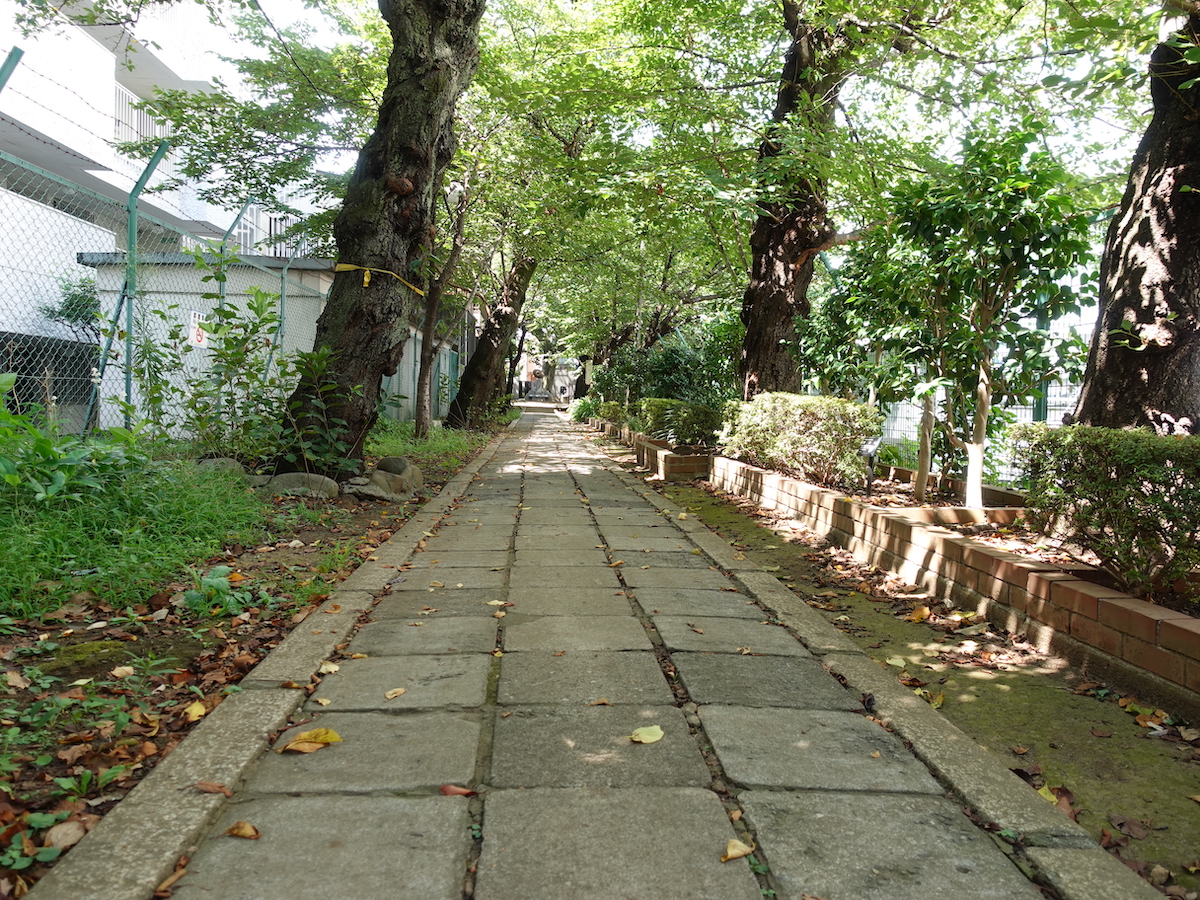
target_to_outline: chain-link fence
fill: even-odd
[[[194,251],[203,246],[190,234],[143,213],[137,216],[134,265],[127,254],[129,217],[124,204],[0,152],[0,373],[16,374],[16,384],[6,400],[13,410],[48,409],[62,428],[76,433],[142,418],[178,435],[194,388],[213,368],[215,350],[196,326],[246,316],[266,325],[254,360],[267,368],[278,368],[280,360],[297,351],[311,349],[328,279],[328,265],[310,260],[225,257],[206,249],[199,266]]]

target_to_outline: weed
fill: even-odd
[[[106,769],[102,769],[97,773],[93,773],[90,769],[84,768],[74,776],[56,777],[52,779],[59,789],[55,793],[78,798],[86,797],[91,788],[102,789],[125,776],[129,770],[126,766],[117,765]]]
[[[247,608],[256,604],[260,600],[251,591],[233,589],[229,577],[233,570],[228,566],[217,566],[204,575],[193,574],[196,580],[196,587],[185,592],[183,599],[190,610],[196,615],[237,616]],[[261,598],[269,602],[270,597],[260,591]]]

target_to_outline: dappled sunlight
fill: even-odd
[[[581,754],[578,758],[581,762],[594,765],[600,765],[620,761],[622,758],[621,754],[614,750],[607,751],[599,751]]]

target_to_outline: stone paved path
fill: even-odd
[[[824,669],[802,641],[755,601],[742,582],[713,565],[699,547],[714,537],[653,504],[640,485],[556,416],[525,414],[461,497],[425,535],[423,547],[380,548],[392,583],[346,652],[363,654],[326,677],[276,745],[313,726],[333,728],[344,740],[309,755],[263,753],[199,847],[173,893],[178,900],[515,900],[656,898],[878,900],[1034,900],[1042,895],[897,737],[863,714],[860,700]],[[719,861],[731,837],[758,845],[754,860]],[[263,833],[255,842],[222,835],[237,820],[249,821]],[[661,741],[639,745],[628,736],[648,724],[663,729]],[[468,785],[476,796],[443,796],[444,784]]]

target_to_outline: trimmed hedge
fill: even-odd
[[[605,401],[598,403],[595,409],[595,415],[604,420],[616,424],[623,424],[627,419],[628,413],[624,405],[616,401]]]
[[[755,396],[751,402],[732,402],[726,405],[724,429],[718,441],[723,453],[763,467],[794,472],[809,481],[827,486],[864,479],[865,467],[857,452],[865,440],[880,433],[883,419],[874,407],[839,399],[786,393],[765,393]]]
[[[1136,596],[1143,596],[1160,586],[1170,587],[1200,565],[1200,437],[1160,436],[1147,430],[1119,430],[1079,426],[1050,429],[1043,425],[1021,425],[1010,430],[1015,462],[1027,481],[1027,517],[1035,527],[1056,530],[1075,543],[1095,553],[1124,590]]]

